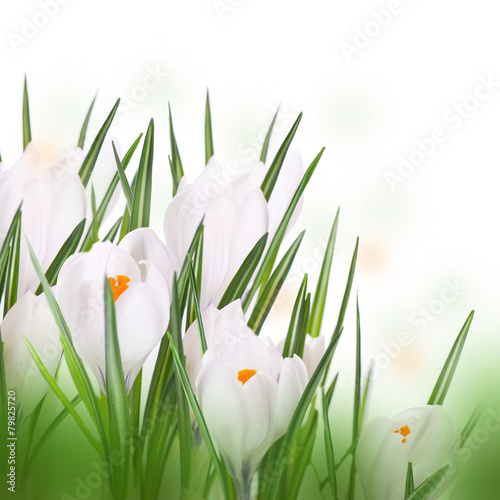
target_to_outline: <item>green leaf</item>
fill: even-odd
[[[17,218],[15,230],[12,239],[7,270],[6,287],[4,301],[4,317],[13,305],[16,303],[18,294],[19,272],[20,249],[21,243],[21,219]]]
[[[261,185],[261,189],[267,201],[269,201],[271,195],[275,185],[282,166],[290,145],[295,135],[302,117],[302,113],[300,113],[297,118],[292,127],[278,151]]]
[[[46,273],[47,280],[50,286],[55,285],[60,270],[65,261],[72,255],[75,253],[84,230],[86,221],[84,218],[75,228],[63,244],[58,253],[51,263]],[[39,295],[43,292],[42,285],[39,285],[35,295]]]
[[[474,410],[471,415],[464,428],[462,431],[461,438],[460,448],[463,448],[482,415],[484,408],[479,404]]]
[[[253,297],[261,285],[266,282],[271,273],[287,228],[294,211],[323,154],[324,147],[310,165],[304,175],[284,215],[272,240],[270,245],[252,285],[243,302],[243,309],[246,311]]]
[[[300,309],[298,319],[294,336],[294,341],[292,349],[292,355],[295,354],[302,358],[304,349],[306,336],[307,332],[307,324],[309,319],[310,311],[310,300],[311,296],[310,293],[307,293],[306,297],[303,301]]]
[[[332,493],[332,497],[334,500],[338,500],[337,487],[336,469],[334,455],[334,451],[328,413],[329,404],[327,403],[327,399],[324,390],[322,390],[322,405],[323,411],[324,433],[324,438],[326,461],[328,475],[328,479]]]
[[[199,404],[193,391],[186,372],[173,341],[171,335],[167,333],[169,339],[172,347],[172,351],[176,370],[182,384],[182,387],[187,397],[192,410],[195,417],[201,434],[205,443],[214,467],[217,472],[221,486],[223,495],[225,500],[233,500],[233,497],[230,493],[230,487],[228,483],[228,478],[225,473],[224,468],[215,448]]]
[[[206,352],[207,348],[207,343],[202,318],[196,280],[193,267],[191,262],[192,261],[188,260],[188,267],[190,286],[192,300],[193,300],[200,338],[201,349],[202,351],[202,356]]]
[[[116,221],[108,232],[105,236],[102,241],[108,241],[113,242],[116,237],[117,234],[121,224],[123,220],[123,216],[120,216],[117,221]]]
[[[119,176],[118,171],[114,176],[107,190],[103,199],[100,204],[96,214],[96,218],[93,220],[80,249],[83,252],[89,250],[95,241],[93,241],[92,234],[95,232],[94,225],[98,231],[104,218],[107,209],[116,188],[119,182]],[[142,132],[129,149],[123,158],[121,164],[125,170],[129,163],[139,143],[142,136]]]
[[[414,480],[412,462],[408,462],[408,466],[407,471],[405,486],[405,498],[413,492],[415,488],[414,487]]]
[[[406,496],[404,500],[424,500],[428,499],[433,492],[438,486],[441,481],[445,475],[450,465],[446,465],[446,466],[440,469],[435,473],[429,477],[415,489],[413,491],[410,495]]]
[[[430,405],[442,405],[447,393],[455,372],[467,337],[474,314],[473,310],[469,315],[458,335],[452,348],[447,358],[427,404]]]
[[[369,391],[371,387],[371,378],[373,371],[372,367],[370,367],[370,368],[367,375],[364,389],[360,407],[359,418],[359,427],[361,430],[364,419],[364,416],[368,398]]]
[[[209,97],[209,93],[207,89],[206,105],[205,112],[205,153],[206,165],[210,159],[214,154],[213,140],[212,131],[211,114]]]
[[[275,463],[273,479],[270,487],[266,493],[266,500],[273,500],[277,498],[278,491],[280,487],[284,469],[289,460],[289,456],[305,415],[326,368],[330,362],[343,330],[333,335],[331,341],[317,367],[310,379],[295,410],[287,431],[282,442],[278,458]]]
[[[112,141],[112,146],[114,155],[119,177],[123,192],[126,199],[127,207],[130,212],[132,211],[133,201],[133,195],[127,178],[123,167],[117,153],[114,141]]]
[[[108,451],[106,435],[99,405],[86,371],[82,361],[75,349],[73,344],[70,330],[64,318],[45,275],[42,270],[39,262],[28,240],[26,242],[31,260],[42,286],[49,307],[60,332],[60,337],[67,365],[76,388],[96,425],[104,448],[104,456],[108,458]]]
[[[265,248],[268,236],[266,232],[257,242],[254,246],[251,251],[245,259],[230,283],[219,304],[217,309],[221,309],[233,301],[242,297],[256,269]]]
[[[268,150],[273,129],[279,112],[279,107],[272,120],[266,135],[262,148],[260,159],[261,162],[265,163],[267,156]]]
[[[21,223],[22,212],[21,211],[21,204],[17,210],[12,220],[8,230],[1,247],[0,252],[0,283],[2,283],[2,286],[0,286],[0,295],[3,294],[3,287],[7,279],[7,266],[9,258],[10,250],[10,246],[11,242],[15,235],[18,227]]]
[[[304,230],[293,243],[286,253],[267,283],[259,297],[248,322],[248,326],[257,334],[259,333],[285,280],[292,265],[295,257],[303,238],[305,232]]]
[[[324,310],[325,306],[330,274],[332,263],[337,233],[339,216],[339,210],[338,210],[334,220],[326,250],[324,256],[312,307],[308,331],[312,337],[317,337],[320,333]]]
[[[96,100],[97,94],[97,92],[92,101],[85,118],[83,123],[79,137],[77,146],[82,149],[84,148],[86,134],[87,132],[88,126],[94,105]]]
[[[170,136],[171,152],[170,165],[173,184],[173,189],[172,196],[174,196],[177,192],[180,181],[184,175],[182,164],[176,140],[173,126],[173,122],[170,104],[169,105],[169,116]]]
[[[292,313],[287,334],[283,348],[282,353],[283,358],[288,357],[292,357],[293,353],[291,346],[292,346],[292,341],[294,337],[294,332],[296,332],[298,328],[299,324],[299,313],[305,300],[307,289],[308,276],[309,275],[305,274],[297,295],[292,312]]]
[[[31,355],[42,375],[54,393],[61,402],[69,414],[71,414],[75,421],[91,444],[102,456],[103,452],[103,448],[93,436],[89,430],[85,425],[81,418],[75,410],[73,404],[68,400],[47,369],[34,348],[26,336],[23,336],[24,341]]]
[[[128,484],[128,467],[130,456],[129,440],[130,436],[130,421],[127,391],[121,358],[117,332],[114,298],[109,280],[104,277],[105,331],[105,342],[106,394],[110,452],[121,456],[118,464],[113,463],[113,477],[114,493],[117,498],[125,498]]]
[[[87,186],[96,163],[107,133],[110,127],[119,106],[120,99],[118,99],[112,109],[98,133],[91,146],[83,162],[79,171],[79,175],[84,186]]]
[[[137,179],[134,192],[133,204],[131,213],[129,231],[133,230],[140,227],[149,227],[151,200],[154,141],[154,122],[151,118],[146,134],[137,175]]]
[[[24,80],[23,103],[23,150],[25,150],[27,146],[32,140],[31,133],[30,117],[29,102],[27,86],[27,80],[26,75]]]

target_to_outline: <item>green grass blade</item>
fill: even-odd
[[[206,165],[210,159],[214,154],[213,138],[212,131],[212,125],[210,105],[209,93],[207,89],[206,103],[205,114],[205,153]]]
[[[82,163],[79,173],[81,179],[84,186],[87,186],[96,163],[107,133],[110,127],[119,106],[120,99],[118,99],[109,114],[93,142],[87,154]]]
[[[269,201],[271,195],[275,185],[282,166],[290,145],[296,133],[302,117],[302,113],[300,113],[297,118],[292,127],[278,151],[262,183],[261,188],[266,200]]]
[[[414,487],[414,480],[412,462],[408,462],[407,475],[406,474],[405,489],[405,498],[412,494],[415,488]]]
[[[474,311],[472,311],[463,325],[447,358],[427,404],[430,405],[442,405],[443,403],[451,383],[461,355],[470,327],[474,315]]]
[[[146,134],[137,175],[137,179],[134,192],[133,203],[130,219],[129,232],[140,227],[149,227],[151,200],[154,141],[154,122],[151,118]]]
[[[112,146],[114,155],[119,177],[123,192],[126,199],[127,207],[132,212],[133,199],[133,195],[127,178],[123,167],[117,153],[114,141],[112,141]]]
[[[266,500],[273,500],[277,498],[284,470],[286,465],[289,461],[289,456],[293,448],[293,444],[296,438],[308,408],[313,398],[324,372],[332,357],[341,335],[342,330],[333,336],[323,356],[308,383],[295,410],[289,426],[282,443],[274,472],[273,482],[267,491]]]
[[[25,150],[27,146],[32,140],[31,133],[30,115],[29,104],[28,92],[27,87],[27,80],[26,75],[24,80],[23,103],[23,150]]]
[[[307,289],[308,276],[309,275],[305,274],[297,295],[294,305],[289,325],[282,352],[282,357],[292,357],[292,343],[294,336],[294,332],[298,329],[299,319],[299,314],[302,305],[305,300]]]
[[[196,317],[199,331],[202,354],[206,352],[207,348],[207,344],[205,332],[202,319],[197,285],[194,270],[191,261],[188,261],[188,266],[190,286],[192,300],[194,304],[195,312]]]
[[[259,297],[248,322],[248,326],[258,335],[268,314],[289,272],[303,238],[305,232],[304,230],[292,244],[286,253],[267,283]]]
[[[309,318],[310,312],[310,301],[311,297],[310,293],[307,293],[306,297],[303,301],[299,313],[296,330],[294,336],[294,341],[292,350],[292,354],[296,354],[302,358],[305,344],[305,340],[307,331],[307,326]]]
[[[359,418],[359,429],[361,430],[363,424],[366,407],[368,399],[369,392],[371,387],[371,379],[373,370],[371,366],[367,375],[364,389],[360,407]]]
[[[330,406],[339,376],[339,372],[338,371],[330,385],[330,386],[326,392],[326,400],[328,407]]]
[[[51,263],[46,273],[47,280],[50,286],[55,285],[60,269],[69,256],[73,255],[77,248],[85,227],[86,220],[84,218],[75,228],[64,243],[56,256]],[[40,295],[43,291],[41,284],[36,291],[36,295]]]
[[[92,235],[94,234],[94,225],[98,231],[104,218],[106,211],[118,184],[120,180],[118,171],[114,176],[97,210],[96,217],[92,222],[79,251],[88,251],[94,243]],[[121,164],[124,170],[126,169],[133,155],[136,150],[142,136],[142,132],[129,149],[123,158]]]
[[[355,390],[354,397],[353,420],[353,442],[359,437],[360,431],[360,416],[361,394],[361,331],[360,322],[359,303],[358,296],[356,296],[356,353],[355,376]]]
[[[274,236],[252,285],[243,302],[243,309],[246,311],[253,297],[261,285],[266,282],[271,273],[287,228],[294,211],[318,164],[324,151],[324,147],[310,165],[306,171],[282,219]]]
[[[43,272],[36,256],[28,240],[26,242],[31,260],[41,284],[50,310],[58,327],[66,361],[69,370],[76,388],[88,410],[97,427],[101,441],[103,444],[105,457],[108,457],[108,450],[105,430],[98,402],[82,361],[75,349],[73,344],[70,330],[64,318],[46,277]]]
[[[85,425],[81,418],[76,411],[71,403],[66,397],[46,368],[39,356],[27,337],[23,336],[24,341],[31,355],[42,375],[47,382],[54,393],[58,398],[68,412],[73,418],[93,447],[103,456],[103,451],[102,447]]]
[[[256,269],[265,248],[268,236],[268,232],[259,239],[249,254],[245,259],[229,285],[218,306],[218,309],[221,309],[233,301],[242,297]]]
[[[82,126],[79,137],[77,146],[82,149],[84,148],[85,140],[88,127],[90,119],[96,99],[97,95],[97,92],[92,101],[85,118],[83,123]]]
[[[170,104],[169,105],[169,116],[170,138],[171,150],[170,165],[173,185],[173,189],[172,196],[174,196],[177,192],[180,181],[184,175],[184,173],[175,135],[173,126],[173,122]]]
[[[328,479],[330,486],[333,500],[338,500],[337,485],[336,470],[332,438],[329,421],[328,412],[329,405],[324,391],[323,389],[322,394],[323,422],[324,422],[324,438],[326,462],[328,473]]]
[[[260,161],[264,163],[265,163],[267,156],[268,151],[273,129],[279,112],[279,107],[272,120],[266,135],[265,138],[262,148],[260,157]]]
[[[4,299],[4,317],[13,305],[16,303],[18,294],[19,272],[20,249],[21,243],[21,218],[16,218],[16,226],[12,238],[7,271],[6,289]]]
[[[218,455],[214,445],[200,407],[189,381],[188,377],[178,352],[175,346],[171,335],[167,333],[169,339],[172,346],[172,350],[176,371],[181,381],[183,389],[187,397],[192,410],[195,417],[202,436],[205,443],[214,467],[217,472],[222,490],[224,499],[227,500],[234,500],[233,496],[229,493],[231,489],[228,483],[228,478],[226,474],[222,463]]]
[[[123,216],[120,216],[116,222],[113,225],[105,236],[102,241],[108,241],[113,242],[115,239],[118,232],[120,228],[120,226],[123,220]]]
[[[464,428],[462,431],[461,438],[460,448],[463,448],[482,415],[484,409],[482,405],[478,405],[474,410],[471,415]]]
[[[325,252],[314,298],[309,325],[308,331],[312,337],[317,337],[320,333],[328,288],[329,280],[335,245],[338,226],[339,214],[339,210],[338,210],[333,224]]]
[[[3,283],[0,287],[0,297],[3,293],[3,285],[7,280],[7,267],[9,259],[11,242],[16,232],[18,225],[20,225],[22,213],[21,212],[21,206],[19,206],[12,220],[1,247],[0,252],[0,282]]]
[[[450,465],[446,465],[428,478],[416,488],[413,491],[410,495],[406,496],[404,500],[424,500],[428,499],[433,492],[438,486],[441,481],[445,475]]]
[[[108,279],[104,277],[105,334],[106,397],[110,450],[111,454],[118,454],[120,458],[119,464],[113,464],[112,480],[115,496],[120,499],[126,497],[126,493],[128,481],[128,466],[130,458],[129,440],[130,436],[130,420],[128,399],[118,340],[113,293]]]

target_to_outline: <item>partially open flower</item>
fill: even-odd
[[[360,437],[356,451],[356,464],[366,497],[372,500],[401,500],[404,496],[407,467],[408,462],[412,462],[415,487],[422,483],[425,479],[441,468],[455,462],[460,440],[460,431],[446,410],[440,406],[427,406],[406,410],[392,419],[381,417],[374,419],[364,429]],[[439,497],[451,479],[451,473],[443,479],[438,488],[429,498],[434,499]]]

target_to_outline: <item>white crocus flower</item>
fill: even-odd
[[[309,378],[312,376],[322,358],[326,351],[325,338],[321,335],[313,338],[310,334],[306,334],[303,354],[302,358],[307,368]],[[277,345],[278,350],[282,353],[286,338],[283,338]]]
[[[440,406],[425,406],[407,410],[391,419],[383,417],[376,418],[365,427],[360,437],[356,451],[356,466],[360,476],[366,498],[373,500],[401,500],[404,496],[405,484],[408,462],[412,462],[415,488],[422,483],[425,479],[446,465],[454,464],[460,441],[460,430],[446,410]],[[451,479],[450,475],[442,480],[437,490],[429,497],[431,500],[439,497]]]
[[[195,380],[195,389],[211,435],[224,457],[233,476],[237,482],[242,499],[248,496],[251,480],[263,456],[276,439],[285,433],[300,398],[308,382],[307,370],[302,360],[298,357],[284,359],[271,341],[257,336],[248,328],[237,326],[235,332],[228,326],[213,345],[209,346],[202,359],[201,368]]]
[[[17,163],[10,169],[0,169],[0,246],[17,209],[22,201],[22,230],[31,244],[43,268],[45,272],[65,241],[79,222],[85,217],[85,191],[78,175],[61,157],[51,164],[46,165],[42,163],[37,149],[31,142]],[[30,259],[24,239],[22,237],[19,275],[18,296],[20,297],[29,290],[35,291],[39,283]]]
[[[268,204],[260,188],[266,170],[261,162],[252,163],[235,170],[227,170],[213,157],[198,178],[191,185],[183,177],[177,193],[167,208],[164,223],[165,239],[176,260],[177,271],[181,267],[200,221],[204,218],[204,235],[201,292],[200,302],[202,310],[211,304],[217,305],[240,266],[260,237],[268,231],[274,232],[286,209],[295,189],[292,184],[298,175],[291,175],[291,182],[285,177],[288,173],[301,171],[302,167],[295,155],[292,161],[288,162],[278,180],[277,184]]]
[[[161,271],[153,262],[146,260],[136,260],[133,255],[155,255],[158,249],[146,248],[154,239],[144,238],[144,232],[133,232],[129,235],[126,247],[140,249],[132,255],[120,247],[107,242],[95,244],[89,252],[71,256],[62,267],[58,277],[57,297],[65,318],[71,329],[76,350],[95,374],[103,390],[105,389],[105,333],[103,296],[104,292],[104,277],[107,277],[112,287],[115,304],[118,338],[127,390],[131,387],[139,371],[147,357],[162,338],[168,326],[170,299],[168,285]],[[137,236],[139,245],[130,240]],[[152,244],[161,244],[159,240]]]
[[[28,291],[24,296],[20,298],[8,312],[0,326],[1,336],[4,343],[4,356],[7,390],[15,390],[19,406],[18,411],[28,416],[48,390],[48,386],[31,356],[24,341],[23,336],[27,338],[34,348],[50,374],[54,377],[62,354],[62,348],[59,337],[59,331],[48,305],[44,294],[38,296]]]

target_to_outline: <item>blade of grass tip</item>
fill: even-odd
[[[80,428],[92,446],[98,451],[101,456],[103,456],[103,448],[94,437],[86,426],[81,418],[75,410],[71,403],[64,394],[54,379],[50,374],[34,348],[26,336],[23,336],[24,341],[34,361],[47,383],[69,413],[74,419],[79,428]]]
[[[482,415],[484,408],[482,405],[478,405],[474,410],[471,415],[464,428],[461,435],[461,439],[460,448],[463,448]]]
[[[119,176],[118,171],[114,176],[97,210],[96,219],[92,221],[91,226],[90,226],[80,249],[81,252],[88,251],[92,245],[92,235],[94,232],[94,226],[97,226],[98,231],[104,218],[106,211],[114,193],[119,182]],[[126,169],[132,157],[135,152],[143,134],[141,133],[126,153],[121,162],[124,170]],[[128,221],[127,224],[127,229],[128,227]]]
[[[287,431],[283,440],[278,458],[276,464],[275,472],[272,483],[266,493],[266,500],[273,500],[277,498],[278,492],[285,467],[289,462],[289,456],[293,448],[293,444],[301,427],[302,422],[325,370],[331,359],[342,333],[342,330],[333,336],[325,352],[316,369],[310,379],[295,410]]]
[[[250,303],[260,286],[267,281],[271,273],[287,228],[291,218],[298,203],[314,172],[324,152],[324,147],[310,165],[306,171],[299,185],[296,190],[288,207],[279,225],[275,235],[273,237],[271,243],[249,291],[247,294],[243,303],[243,308],[245,313]]]
[[[451,383],[461,355],[474,315],[474,310],[469,315],[461,329],[450,351],[427,404],[430,405],[442,405],[443,403]]]
[[[445,475],[450,465],[446,465],[446,466],[440,469],[428,478],[416,488],[413,491],[410,495],[406,496],[404,500],[427,500],[430,496],[435,490]]]
[[[297,118],[274,158],[268,171],[261,185],[261,189],[267,201],[269,201],[271,195],[275,185],[282,166],[290,145],[295,135],[302,118],[302,111]]]
[[[140,227],[149,227],[151,201],[152,179],[154,144],[154,122],[151,118],[146,134],[139,166],[137,173],[137,179],[133,199],[133,204],[130,219],[129,232]]]
[[[167,331],[167,335],[170,341],[176,370],[182,383],[183,389],[187,397],[204,441],[219,479],[224,498],[226,500],[235,500],[230,494],[230,489],[228,483],[228,479],[225,473],[224,468],[215,448],[200,407],[189,381],[188,377],[178,352],[175,346],[171,335]]]
[[[21,219],[18,217],[16,224],[15,231],[12,237],[11,247],[10,250],[5,294],[4,301],[4,317],[13,305],[16,303],[18,294],[19,272],[20,249],[21,243]]]
[[[268,150],[273,129],[279,112],[279,106],[272,120],[266,135],[265,138],[262,148],[260,159],[261,162],[265,163],[267,156]]]
[[[352,288],[353,281],[355,272],[358,253],[359,243],[359,236],[356,241],[355,247],[351,261],[348,277],[342,301],[336,326],[334,332],[336,332],[343,327],[344,320]],[[325,375],[322,384],[323,388],[329,372],[329,364],[325,371]]]
[[[79,175],[84,186],[87,186],[96,163],[107,133],[115,116],[120,103],[120,99],[118,99],[109,114],[94,140],[88,152],[83,161],[79,171]]]
[[[336,385],[338,380],[339,375],[338,371],[326,393],[326,399],[328,406],[329,407],[331,403]]]
[[[60,270],[65,261],[72,255],[74,254],[77,248],[85,227],[86,219],[83,219],[75,228],[63,244],[56,256],[51,263],[46,273],[47,280],[50,286],[55,285]],[[40,284],[36,291],[36,295],[40,295],[44,290]]]
[[[78,141],[77,146],[82,149],[84,148],[85,140],[89,122],[97,96],[97,92],[92,101],[85,118],[81,129]]]
[[[268,236],[266,232],[258,241],[245,259],[230,283],[219,304],[217,309],[221,309],[233,301],[242,297],[256,269],[265,248]]]
[[[170,103],[168,104],[169,112],[169,120],[170,140],[171,150],[170,165],[173,185],[173,189],[172,196],[174,196],[177,192],[180,181],[184,175],[182,164],[174,131],[172,115],[171,110]]]
[[[319,277],[312,307],[308,331],[312,337],[317,337],[320,333],[328,288],[329,280],[334,252],[335,245],[338,226],[339,214],[339,210],[338,208],[332,227],[323,260]]]
[[[206,102],[205,113],[205,160],[207,165],[210,159],[214,154],[213,138],[212,131],[212,125],[210,105],[209,92],[207,88]]]
[[[123,216],[120,216],[116,222],[113,225],[103,239],[103,241],[108,241],[112,242],[114,241],[119,230],[121,224],[123,220]]]
[[[304,301],[307,291],[308,274],[305,274],[300,287],[294,304],[287,334],[283,348],[282,353],[283,358],[288,357],[292,357],[292,351],[291,349],[294,332],[297,330],[299,321],[299,312]]]
[[[328,473],[328,477],[333,499],[338,500],[336,471],[332,438],[328,414],[328,405],[326,396],[324,390],[322,390],[322,406],[323,410],[324,432],[324,438],[326,461]]]
[[[289,272],[293,263],[295,257],[302,241],[305,231],[303,231],[292,244],[286,253],[267,283],[259,297],[248,322],[248,326],[258,335]]]
[[[105,335],[106,398],[107,402],[110,452],[120,456],[120,464],[113,464],[112,482],[115,495],[118,499],[126,498],[128,467],[130,456],[129,440],[130,426],[129,404],[118,339],[113,292],[109,280],[104,276]]]
[[[407,471],[405,486],[405,498],[413,492],[415,488],[414,487],[414,480],[412,462],[408,462],[408,466]]]
[[[72,340],[71,333],[44,273],[41,268],[40,264],[27,238],[26,243],[33,266],[40,281],[50,310],[55,321],[58,327],[66,361],[69,370],[76,388],[97,427],[104,450],[104,456],[108,458],[107,438],[98,402],[91,383],[82,361],[75,349]]]
[[[112,141],[112,146],[116,164],[123,192],[125,196],[128,209],[132,212],[133,199],[133,195],[127,178],[123,167],[117,153],[114,141]]]
[[[29,105],[29,101],[27,85],[27,79],[25,74],[24,84],[23,97],[23,150],[25,150],[27,146],[32,140],[31,133],[30,114]]]
[[[189,409],[189,405],[178,371],[176,371],[177,392],[178,400],[179,445],[180,446],[181,478],[181,483],[182,487],[189,489],[191,474],[191,426]],[[185,358],[183,350],[182,336],[181,315],[179,308],[179,304],[177,291],[177,287],[173,285],[172,290],[171,319],[171,325],[173,336],[174,346],[179,354],[183,369],[185,365]],[[174,274],[174,285],[177,280],[176,274]]]
[[[207,348],[207,344],[200,306],[197,287],[196,280],[193,267],[191,261],[188,261],[189,278],[190,282],[190,288],[194,305],[200,338],[200,340],[202,355],[206,352]]]

